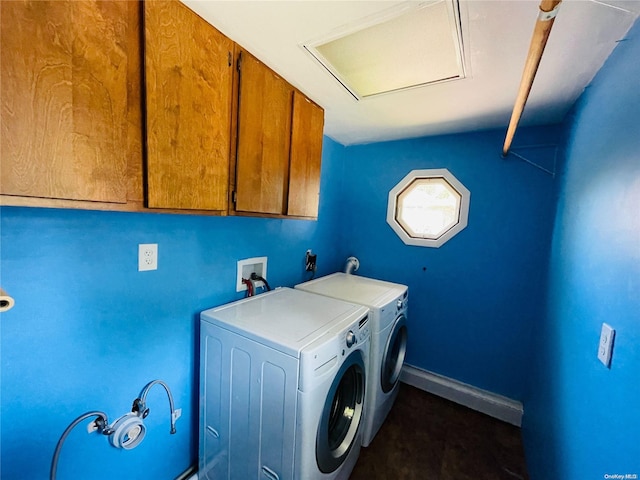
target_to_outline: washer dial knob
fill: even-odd
[[[346,337],[346,346],[349,348],[353,346],[357,341],[356,335],[355,335],[353,331],[350,330],[347,334]]]

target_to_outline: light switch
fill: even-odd
[[[600,339],[598,349],[598,358],[606,367],[610,366],[612,354],[613,344],[615,335],[615,331],[612,327],[605,323],[603,323],[602,326]]]

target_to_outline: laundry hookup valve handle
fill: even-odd
[[[89,433],[97,432],[107,436],[112,446],[128,450],[135,448],[142,442],[146,434],[146,428],[143,421],[148,415],[150,411],[146,404],[146,398],[149,391],[154,385],[159,384],[165,389],[169,400],[170,408],[170,434],[176,434],[175,421],[180,417],[181,409],[175,410],[173,398],[170,390],[166,383],[160,380],[154,380],[146,385],[142,390],[139,397],[134,400],[131,412],[126,413],[110,424],[106,414],[100,411],[90,411],[81,415],[71,422],[60,437],[53,456],[50,473],[50,480],[56,480],[57,467],[60,453],[65,440],[72,430],[79,424],[89,418],[96,417],[94,421],[88,425]]]

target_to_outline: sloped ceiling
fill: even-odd
[[[386,1],[243,1],[183,0],[185,4],[218,29],[248,50],[319,104],[325,108],[325,134],[343,145],[506,127],[513,107],[540,2],[529,0],[463,0],[459,1],[467,74],[467,78],[356,100],[302,48],[303,44],[410,2]],[[561,5],[520,125],[552,124],[560,121],[640,14],[640,0],[564,0]]]

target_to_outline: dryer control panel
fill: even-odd
[[[399,297],[396,301],[396,313],[402,312],[406,312],[408,308],[408,291],[405,291],[404,294]]]

